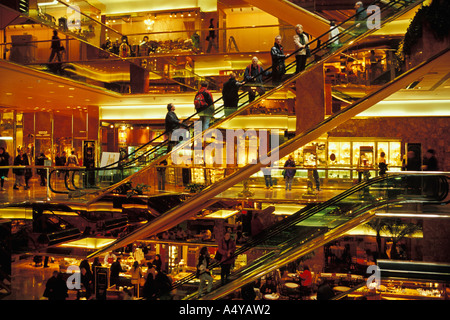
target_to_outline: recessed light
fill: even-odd
[[[7,96],[11,96],[13,94],[9,92],[6,93]]]

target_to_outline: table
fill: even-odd
[[[265,294],[264,297],[264,299],[269,300],[278,300],[280,296],[277,294]]]
[[[285,283],[285,286],[290,289],[295,289],[299,287],[299,284],[290,282],[286,282],[288,283]]]

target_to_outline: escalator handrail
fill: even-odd
[[[322,44],[311,51],[312,55],[319,51],[328,46],[328,42],[337,40],[333,38],[322,43]],[[253,80],[260,76],[262,76],[272,69],[272,65],[270,67],[254,76],[252,76],[250,80]],[[344,34],[349,33],[352,29],[356,27],[354,23],[353,25],[343,31],[339,33],[338,37],[342,37]],[[313,40],[307,45],[310,45],[324,37],[332,31],[327,31]],[[391,1],[383,7],[383,11],[384,10],[394,5],[401,0],[395,0]],[[337,27],[339,27],[355,18],[356,14],[341,22]],[[198,111],[184,120],[183,122],[188,121],[192,118],[198,114]],[[215,115],[223,110],[224,106],[215,109]],[[298,49],[291,53],[289,57],[290,57],[303,49]],[[287,68],[292,68],[295,64],[295,60],[289,64]],[[248,94],[247,92],[243,92],[239,95],[239,99]],[[159,138],[167,133],[165,132],[159,136],[148,143],[147,144],[151,143],[158,138]],[[223,99],[223,96],[213,102],[213,105]],[[266,82],[272,77],[269,75],[266,80]],[[381,2],[378,0],[372,4],[379,3]],[[372,13],[367,16],[370,17],[373,13]],[[413,5],[417,5],[416,1]],[[315,62],[313,60],[310,64]],[[146,156],[145,154],[140,157]],[[364,33],[360,35],[361,37]],[[243,103],[240,107],[242,107]]]
[[[138,148],[128,155],[128,158],[143,148],[153,143],[153,142],[167,134],[165,130],[164,132],[155,138]],[[328,46],[328,42],[336,40],[337,39],[329,39],[321,44],[321,46],[315,48],[311,53],[312,54],[320,50],[324,47]],[[265,74],[272,69],[272,65],[269,68],[261,72],[254,76],[252,76],[250,80],[253,80]],[[327,31],[313,40],[307,45],[310,45],[317,41],[331,32],[332,31]],[[353,20],[357,16],[355,15],[351,16],[335,27],[340,27],[349,21]],[[119,165],[125,159],[121,159],[120,161],[113,163],[101,168],[106,168]],[[351,27],[344,30],[344,32],[340,32],[338,36],[340,37],[350,30],[356,26],[352,25]],[[395,0],[388,3],[384,9],[393,5],[402,0]],[[194,117],[197,116],[198,112],[197,111],[182,122],[188,121]],[[215,115],[223,109],[223,105],[215,110]],[[303,49],[298,49],[289,55],[290,57],[294,55]],[[223,100],[223,96],[213,102],[213,105],[217,103],[221,100]],[[248,93],[244,92],[239,95],[239,99]],[[373,4],[382,2],[379,0],[373,2]],[[295,61],[289,65],[287,66],[293,65]],[[367,16],[370,17],[373,13],[372,13]],[[143,157],[144,155],[139,156]],[[267,77],[270,78],[271,76]]]
[[[298,245],[300,240],[306,240],[301,237],[294,237],[292,242],[292,246],[285,251],[278,254],[278,260],[273,257],[269,259],[264,259],[264,256],[260,257],[262,258],[259,262],[260,266],[255,266],[252,264],[238,270],[232,274],[234,279],[241,282],[234,287],[240,287],[246,283],[241,283],[247,281],[249,277],[247,277],[243,281],[245,273],[246,274],[249,272],[255,272],[254,268],[260,268],[264,266],[265,262],[269,264],[276,267],[286,264],[286,258],[295,255],[295,259],[299,258],[298,252],[296,252],[295,248],[302,247]],[[375,203],[368,207],[360,208],[357,212],[353,212],[354,216],[351,220],[356,219],[361,215],[363,215],[372,212],[376,209],[391,204],[400,202],[396,199],[394,200],[387,200],[380,203]],[[328,242],[336,238],[339,234],[334,234],[331,238],[325,237],[315,246],[326,244],[322,242]],[[267,274],[270,270],[264,273],[259,269],[257,275]],[[342,234],[342,230],[338,227],[332,229],[337,230]],[[216,285],[216,289],[222,288],[224,286],[220,285]],[[307,248],[307,252],[314,250],[311,247]],[[348,221],[340,225],[342,226],[349,222]],[[233,282],[230,282],[225,285],[228,285]],[[367,221],[366,217],[363,221]],[[208,299],[207,295],[204,299]],[[344,230],[344,234],[347,230]],[[304,251],[303,254],[307,254]],[[310,239],[309,241],[314,239]],[[189,296],[192,297],[193,295]]]
[[[223,190],[224,187],[229,187],[238,182],[248,175],[255,173],[263,167],[269,165],[262,162],[265,158],[256,164],[251,163],[240,168],[240,170],[229,175],[219,183],[212,186],[207,187],[183,204],[183,208],[179,207],[174,208],[156,221],[156,227],[153,227],[153,223],[148,226],[145,226],[118,240],[113,244],[98,250],[90,255],[89,258],[96,256],[107,250],[112,250],[125,242],[149,232],[157,233],[163,228],[167,229],[175,222],[190,215],[185,210],[187,207],[189,212],[205,205],[205,200],[217,195],[217,190]],[[310,129],[306,130],[287,141],[277,148],[278,151],[282,151],[282,154],[286,155],[297,149],[301,143],[305,143],[322,132],[342,121],[341,116],[346,119],[360,109],[360,103],[366,108],[368,103],[365,106],[365,99],[360,99],[363,101],[357,101],[349,107],[329,117]],[[387,84],[368,95],[367,99],[373,99],[378,98],[378,95],[382,94],[388,85],[403,85],[403,83],[410,82],[412,78],[416,78],[428,72],[432,66],[441,62],[447,58],[450,48],[446,48],[415,67],[407,71],[400,77],[398,77]],[[128,177],[125,181],[128,181],[134,177]],[[90,200],[93,203],[96,199]],[[170,216],[170,221],[166,218]],[[270,151],[267,157],[270,157]],[[177,213],[177,219],[174,218]]]
[[[234,259],[244,252],[253,248],[284,231],[294,225],[309,218],[319,212],[326,208],[334,205],[351,195],[360,191],[369,186],[388,180],[394,179],[401,175],[395,174],[388,174],[390,175],[376,177],[367,181],[364,181],[348,189],[334,197],[320,204],[314,206],[306,210],[304,208],[281,221],[267,228],[260,233],[253,239],[246,243],[236,250],[230,259]],[[172,290],[177,288],[181,285],[191,280],[196,275],[191,275],[179,280],[172,285]],[[222,264],[218,262],[211,263],[211,269],[221,266]],[[450,179],[449,173],[443,173],[438,175],[440,177]],[[443,199],[440,196],[436,201],[440,203]],[[418,176],[418,174],[414,174],[411,176]],[[448,180],[446,184],[448,190]],[[432,173],[433,178],[436,175]],[[430,175],[432,174],[426,174],[425,176]]]
[[[158,160],[158,161],[162,161],[164,159],[168,157],[167,153],[166,155],[161,156]],[[287,80],[290,82],[291,82],[294,80],[292,79]],[[278,89],[282,87],[280,86],[276,88],[278,88]],[[244,110],[243,108],[242,110],[238,111],[240,112]],[[417,5],[417,1],[416,3],[413,4],[416,5]],[[360,35],[361,37],[364,33]],[[135,159],[133,160],[135,160],[139,159],[137,158]],[[251,105],[249,103],[249,105],[247,107]],[[394,3],[397,2],[396,0]],[[159,138],[161,136],[160,134]],[[164,142],[167,143],[167,141]],[[219,122],[220,124],[220,121]]]
[[[144,157],[147,157],[149,153],[153,152],[154,149],[158,149],[168,143],[168,140],[165,140],[164,142],[152,148],[140,156],[135,158],[125,165],[129,166]],[[143,148],[147,147],[148,145],[153,143],[157,139],[163,137],[166,133],[166,131],[144,145],[141,146],[128,156],[128,158]],[[95,169],[106,169],[113,166],[116,166],[125,160],[123,158],[119,161],[100,168]],[[319,50],[328,45],[326,40],[321,46],[314,49],[312,53]],[[353,19],[357,15],[355,14],[340,24],[338,27],[347,22]],[[314,40],[309,43],[311,44],[317,41],[321,37],[322,37],[330,32],[328,31]],[[389,7],[395,4],[400,0],[396,0],[388,3],[390,5],[383,7],[385,8]],[[351,27],[340,33],[340,37],[347,31],[351,29]],[[195,116],[197,112],[192,115],[183,121],[188,120]],[[222,97],[213,102],[216,103],[222,99]],[[260,75],[261,73],[251,78],[254,79]],[[301,49],[295,51],[290,55],[293,55]],[[216,113],[220,111],[220,107],[216,111]],[[271,69],[271,67],[264,72],[264,73]],[[378,1],[373,2],[378,4]],[[243,95],[247,94],[245,91]],[[334,40],[333,38],[328,40]],[[417,3],[414,4],[417,5]],[[351,26],[354,27],[354,25]],[[294,62],[293,61],[292,66]]]

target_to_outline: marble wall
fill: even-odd
[[[435,149],[439,165],[439,169],[443,171],[450,171],[450,146],[447,139],[450,135],[450,122],[448,117],[386,117],[384,118],[352,119],[347,121],[328,133],[330,137],[373,137],[396,138],[402,139],[402,152],[404,152],[404,145],[407,143],[421,143],[423,152],[430,148]]]

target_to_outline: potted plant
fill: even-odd
[[[188,183],[185,188],[191,193],[197,193],[204,189],[206,186],[202,184],[196,183]]]
[[[128,199],[134,195],[142,195],[150,189],[150,186],[140,183],[142,184],[137,184],[136,187],[132,187],[132,182],[128,182],[120,186],[115,190],[117,194],[126,195]]]

